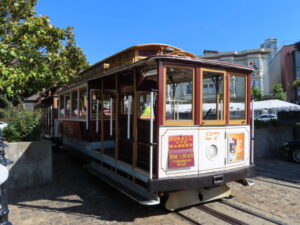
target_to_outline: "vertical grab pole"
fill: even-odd
[[[151,92],[150,99],[150,156],[149,177],[151,180],[153,177],[153,92]]]
[[[251,118],[251,164],[255,163],[254,162],[254,128],[255,130],[254,123],[254,99],[252,99],[251,104],[251,115],[252,113]]]
[[[50,109],[50,134],[52,138],[53,135],[53,107],[51,104]]]
[[[110,100],[110,109],[109,107],[110,113],[110,136],[114,135],[113,134],[112,132],[113,122],[112,120],[113,116],[112,118],[113,114],[113,109],[112,104],[113,102],[111,97]]]
[[[98,134],[99,128],[99,100],[97,97],[96,104],[96,131]]]
[[[47,112],[47,124],[49,128],[50,126],[50,107],[48,107]]]
[[[86,130],[90,129],[89,128],[89,122],[88,118],[89,110],[88,111],[89,104],[88,93],[86,93],[87,97],[86,95]]]
[[[128,108],[127,112],[128,110],[127,114],[128,112],[127,119],[127,139],[130,139],[130,129],[131,123],[130,125],[131,120],[130,122],[131,112],[131,104],[132,96],[128,96],[128,103],[127,110]]]

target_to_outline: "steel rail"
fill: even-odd
[[[196,206],[196,208],[209,214],[224,221],[229,223],[233,225],[249,225],[249,224],[240,220],[227,215],[216,210],[203,205],[198,205],[200,206]]]
[[[262,182],[273,184],[280,186],[284,186],[285,187],[297,189],[299,190],[300,188],[300,186],[298,187],[290,185],[279,183],[278,183],[271,181],[267,180],[263,180],[255,178],[251,178],[248,180],[253,180],[257,181]]]
[[[193,224],[197,225],[201,225],[202,224],[198,222],[187,216],[186,216],[178,211],[174,211],[174,214],[188,221]]]
[[[220,203],[222,203],[226,205],[241,211],[246,213],[260,218],[268,221],[278,225],[288,225],[284,223],[282,223],[282,222],[272,218],[270,218],[261,214],[245,208],[235,204],[227,201],[225,200],[221,200]]]

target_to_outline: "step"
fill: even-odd
[[[98,163],[94,162],[92,162],[84,167],[90,172],[97,177],[110,185],[114,188],[118,190],[132,199],[138,202],[143,205],[156,205],[160,204],[160,198],[155,194],[149,192],[144,188],[136,184],[135,184],[130,180],[117,174],[110,170],[103,167]]]

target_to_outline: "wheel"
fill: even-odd
[[[298,147],[292,151],[292,158],[295,162],[300,163],[300,147]]]

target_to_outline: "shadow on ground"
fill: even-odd
[[[132,222],[137,218],[141,218],[158,215],[166,213],[166,210],[159,206],[142,206],[93,176],[83,169],[84,162],[64,151],[55,151],[53,154],[53,182],[47,185],[19,189],[9,190],[9,204],[14,205],[20,208],[25,208],[37,210],[41,212],[59,212],[65,214],[71,214],[96,218],[105,221]]]
[[[290,161],[285,161],[275,158],[259,158],[255,160],[255,175],[257,176],[275,179],[278,180],[285,181],[293,183],[300,184],[300,164]]]

